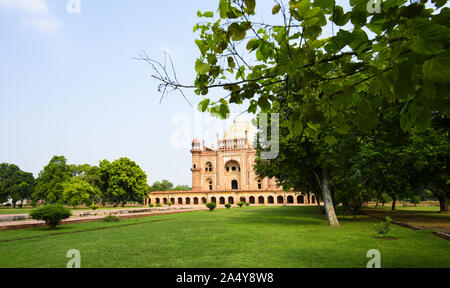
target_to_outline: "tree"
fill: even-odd
[[[16,207],[16,203],[19,201],[21,202],[20,206],[24,205],[23,204],[24,200],[30,197],[34,189],[35,181],[32,173],[24,172],[17,166],[13,164],[3,163],[0,166],[0,201],[3,202],[8,199],[11,199],[14,208]]]
[[[70,165],[70,169],[73,177],[77,177],[89,183],[91,187],[95,189],[95,193],[91,194],[92,198],[92,202],[100,202],[102,194],[101,189],[103,185],[100,173],[100,170],[98,166],[92,166],[88,164],[83,164],[81,165]]]
[[[100,167],[100,174],[102,181],[103,195],[105,196],[118,205],[120,202],[123,206],[127,201],[134,200],[141,200],[146,197],[149,189],[147,182],[147,176],[143,170],[133,161],[123,157],[117,160],[116,160],[111,163],[106,159],[100,162],[99,169]]]
[[[172,191],[190,191],[192,188],[188,185],[178,185],[172,189],[174,190]]]
[[[213,20],[214,12],[198,12],[198,17],[203,17],[207,20],[194,26],[194,31],[199,33],[199,38],[195,42],[201,53],[195,64],[197,76],[193,85],[182,84],[178,81],[170,59],[169,68],[149,58],[145,54],[140,57],[152,66],[154,78],[160,81],[159,90],[164,94],[171,90],[181,91],[185,88],[193,88],[197,94],[204,98],[199,104],[200,110],[222,118],[227,116],[231,104],[246,104],[248,112],[276,112],[283,108],[279,101],[280,95],[285,95],[293,111],[284,124],[293,136],[312,138],[308,142],[328,144],[336,142],[336,134],[346,134],[353,125],[361,130],[369,132],[378,125],[378,113],[385,101],[402,106],[401,112],[395,120],[404,131],[415,129],[422,133],[430,125],[431,111],[438,111],[446,116],[450,114],[449,88],[450,42],[450,8],[444,6],[447,1],[433,1],[434,6],[424,7],[428,1],[384,0],[381,4],[379,13],[370,13],[367,0],[351,0],[349,9],[345,10],[333,0],[314,1],[306,0],[291,0],[287,5],[281,1],[275,1],[272,13],[279,20],[272,23],[261,23],[257,21],[256,0],[219,0],[219,17]],[[325,203],[331,203],[331,193],[329,189],[329,168],[321,168],[321,184]],[[209,90],[222,87],[228,95],[214,101],[207,97]],[[333,31],[331,37],[322,33],[325,26],[331,26]],[[355,109],[351,117],[346,117],[338,111]],[[330,222],[336,215],[328,215]]]
[[[166,180],[162,180],[161,182],[159,181],[154,182],[152,186],[150,187],[151,191],[167,191],[172,190],[174,185],[170,181]]]
[[[416,185],[425,189],[430,190],[439,201],[440,205],[440,212],[449,212],[450,186],[450,138],[449,134],[450,120],[440,113],[434,113],[432,120],[432,126],[423,133],[416,133],[411,136],[412,140],[411,150],[410,152],[416,159],[414,166],[417,172],[414,178]]]
[[[39,174],[36,185],[34,193],[32,195],[33,199],[37,200],[39,199],[43,199],[52,203],[63,202],[63,184],[71,178],[71,172],[70,168],[67,164],[67,159],[63,156],[53,156],[50,161]]]
[[[74,207],[79,205],[84,204],[88,206],[92,203],[92,199],[94,195],[99,194],[100,191],[81,178],[77,177],[73,177],[68,181],[63,184],[63,198],[65,202]]]

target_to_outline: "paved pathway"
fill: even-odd
[[[133,218],[155,216],[157,215],[172,214],[188,212],[208,210],[207,208],[191,207],[192,208],[178,209],[174,209],[156,210],[152,212],[137,212],[122,214],[114,215],[122,219],[126,219]],[[25,220],[23,221],[18,221],[0,222],[0,231],[8,230],[12,230],[26,228],[38,227],[45,226],[45,222],[40,220]],[[103,215],[85,216],[77,216],[73,217],[63,220],[61,224],[65,224],[80,223],[97,221],[105,217],[104,213]],[[105,211],[112,212],[107,210]]]

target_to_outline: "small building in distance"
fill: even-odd
[[[291,191],[286,191],[276,185],[276,180],[272,178],[261,178],[255,174],[253,167],[256,156],[256,151],[253,147],[257,129],[247,121],[238,117],[231,126],[227,128],[222,139],[217,139],[217,149],[208,147],[197,139],[193,139],[191,151],[192,159],[192,191],[151,191],[148,198],[144,200],[144,204],[166,204],[170,201],[174,205],[203,205],[209,202],[214,202],[219,205],[228,203],[235,204],[240,201],[252,204],[315,204],[316,200],[313,195],[308,196],[299,192]]]

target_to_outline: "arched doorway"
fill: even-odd
[[[198,205],[199,203],[198,198],[196,197],[194,197],[193,200],[194,205]]]
[[[155,199],[156,204],[160,204],[160,199],[158,198]]]
[[[167,201],[168,203],[167,198],[163,198],[163,201],[164,205],[167,205]]]
[[[216,197],[212,197],[211,200],[211,202],[216,203],[217,201],[216,202]]]
[[[303,204],[304,203],[304,199],[302,195],[298,195],[300,196],[297,196],[297,203],[299,204]]]
[[[251,204],[255,204],[255,197],[254,196],[250,196],[249,199],[249,203]]]
[[[170,198],[170,203],[171,201],[173,205],[174,204],[177,202],[175,202],[175,198]]]
[[[234,198],[230,196],[228,199],[228,203],[230,204],[234,204]]]
[[[237,190],[238,188],[238,181],[236,180],[232,180],[231,183],[231,189],[233,190]]]
[[[283,198],[283,196],[278,196],[277,199],[277,204],[283,204],[284,203]]]
[[[293,196],[288,196],[287,199],[287,203],[289,204],[293,204],[294,203],[294,199]]]
[[[263,196],[259,196],[258,199],[258,204],[264,204],[264,197]]]
[[[190,205],[191,203],[190,198],[187,197],[186,200],[186,205]]]
[[[207,199],[204,197],[202,197],[201,200],[202,200],[202,204],[206,204],[207,203]]]
[[[220,197],[219,199],[219,203],[221,204],[225,204],[225,198],[224,197]]]
[[[183,203],[183,201],[181,197],[179,198],[178,199],[178,205],[182,205]]]
[[[269,196],[268,199],[268,204],[274,204],[274,197],[273,196]]]

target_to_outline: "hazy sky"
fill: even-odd
[[[155,81],[151,79],[149,65],[132,59],[143,49],[152,57],[162,59],[164,50],[172,55],[180,80],[191,84],[195,78],[194,63],[198,55],[193,27],[198,20],[196,15],[198,10],[217,10],[218,0],[188,0],[153,1],[147,0],[117,1],[81,0],[81,13],[68,13],[66,5],[70,0],[0,0],[0,162],[15,163],[23,170],[33,172],[36,176],[53,155],[64,155],[69,163],[98,165],[99,160],[106,159],[111,161],[121,157],[128,157],[138,163],[147,173],[149,183],[166,178],[176,184],[191,184],[191,157],[188,145],[193,137],[203,138],[204,132],[215,139],[215,129],[209,121],[199,122],[202,116],[193,117],[200,98],[191,91],[185,91],[195,107],[191,107],[177,94],[170,95],[159,104],[160,95]],[[194,123],[200,123],[203,127],[202,131],[194,127]],[[270,13],[273,2],[267,1]]]
[[[64,155],[69,163],[98,165],[100,160],[105,159],[112,161],[121,157],[128,157],[138,163],[147,173],[149,183],[166,178],[176,184],[191,184],[191,159],[189,144],[193,138],[207,139],[209,143],[215,142],[217,130],[223,133],[226,123],[217,121],[213,122],[206,114],[194,113],[201,98],[189,90],[184,91],[195,107],[189,106],[179,94],[171,94],[159,104],[161,94],[157,90],[157,83],[150,77],[151,71],[147,64],[133,59],[142,49],[153,58],[163,60],[163,51],[167,51],[173,58],[180,82],[192,84],[195,78],[194,62],[199,53],[194,42],[193,26],[198,22],[197,10],[217,12],[218,0],[168,0],[164,1],[148,0],[79,0],[81,4],[80,13],[69,13],[67,6],[70,0],[0,0],[0,162],[16,163],[23,170],[33,172],[36,176],[54,155]],[[272,0],[257,1],[257,22],[271,21]],[[217,97],[224,94],[219,90],[211,90],[210,94]],[[245,107],[234,107],[231,112],[238,113]],[[337,3],[345,5],[349,1],[344,0]]]

